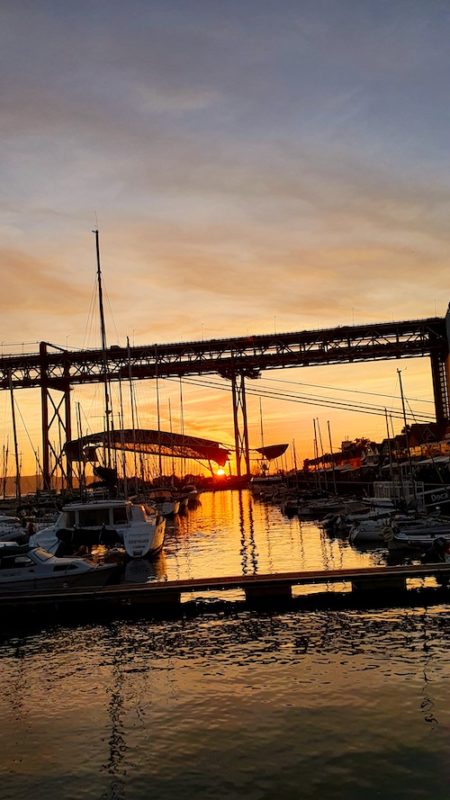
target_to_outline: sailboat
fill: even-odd
[[[157,414],[158,448],[158,454],[159,476],[157,482],[158,485],[148,491],[147,496],[150,503],[155,506],[160,514],[165,518],[174,517],[180,511],[180,501],[175,492],[174,486],[166,483],[163,476],[161,448],[161,427],[160,408],[159,387],[158,378],[156,378]],[[171,411],[169,399],[170,432],[170,436],[173,437]]]
[[[165,533],[165,520],[157,510],[144,504],[133,504],[127,499],[107,499],[82,501],[65,505],[55,523],[33,535],[30,539],[31,544],[42,547],[53,554],[72,554],[82,548],[89,548],[99,545],[111,548],[123,547],[127,556],[131,558],[141,558],[155,555],[162,549]],[[95,230],[99,297],[105,401],[106,435],[106,464],[104,469],[107,473],[112,471],[111,450],[111,437],[109,389],[107,362],[106,331],[104,318],[98,229]]]
[[[260,402],[260,417],[261,447],[255,449],[262,457],[260,469],[260,474],[251,478],[249,485],[250,490],[254,496],[269,500],[277,498],[286,493],[287,489],[284,476],[281,474],[269,474],[269,462],[282,456],[288,448],[288,444],[274,445],[265,446],[264,441],[264,436],[262,410],[261,400]]]

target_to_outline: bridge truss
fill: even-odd
[[[81,350],[67,350],[41,341],[38,354],[3,355],[0,359],[0,389],[40,388],[41,394],[43,461],[44,484],[49,484],[51,478],[50,455],[50,430],[56,423],[63,428],[67,441],[71,438],[70,388],[75,385],[103,382],[107,373],[108,381],[138,380],[212,374],[217,374],[231,381],[237,471],[240,476],[242,458],[249,473],[249,452],[245,388],[245,380],[257,378],[265,370],[422,357],[430,357],[436,417],[437,421],[449,420],[450,414],[449,399],[450,369],[449,365],[450,313],[448,309],[446,316],[415,320],[348,326],[290,333],[278,333],[230,338],[127,347],[111,346],[105,353],[101,349]],[[59,467],[63,468],[61,455],[53,452]],[[70,483],[69,466],[63,472]],[[61,393],[59,399],[55,400],[54,392]]]

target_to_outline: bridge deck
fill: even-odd
[[[107,369],[109,380],[148,379],[217,373],[225,377],[241,372],[255,378],[261,370],[378,360],[432,356],[443,362],[449,351],[445,318],[435,317],[418,320],[373,323],[294,332],[265,334],[200,341],[126,347],[112,346],[105,353],[101,350],[67,350],[41,341],[40,353],[0,355],[0,389],[43,387],[65,390],[66,386],[84,383],[101,382]]]

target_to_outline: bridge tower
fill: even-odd
[[[64,464],[63,453],[63,448],[66,441],[70,441],[72,437],[71,429],[70,376],[70,361],[64,364],[63,377],[50,378],[49,373],[48,342],[40,342],[39,354],[40,366],[41,408],[42,432],[43,483],[44,489],[48,491],[52,488],[52,478],[59,469],[68,489],[72,487],[72,467],[69,458]],[[59,398],[54,397],[53,391],[62,392]],[[51,344],[52,348],[65,352],[63,349]]]
[[[245,380],[246,377],[253,379],[257,378],[260,374],[259,370],[252,368],[240,369],[233,370],[223,370],[219,372],[221,376],[231,381],[235,446],[236,472],[238,477],[242,477],[242,461],[244,461],[245,467],[245,475],[250,476],[251,472],[247,409],[246,401]]]
[[[430,357],[436,417],[436,422],[442,422],[450,420],[450,302],[449,304],[445,319],[447,339],[447,348],[441,353],[432,353]]]

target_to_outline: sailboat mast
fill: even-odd
[[[184,438],[184,417],[183,396],[182,381],[180,375],[179,380],[180,404],[180,432]],[[184,457],[181,460],[181,476],[184,480],[186,469],[185,467],[186,463]],[[183,441],[183,448],[184,446],[184,439]]]
[[[405,443],[407,449],[410,478],[412,485],[414,500],[417,507],[417,500],[416,485],[413,473],[411,456],[409,444],[409,440],[407,426],[407,421],[405,403],[401,373],[400,369],[397,370],[399,380],[399,384],[401,397],[403,416],[404,421]],[[400,469],[401,472],[401,466]]]
[[[9,456],[9,437],[7,437],[7,443],[3,447],[3,471],[2,490],[2,494],[4,500],[6,497],[7,475]]]
[[[135,492],[137,495],[138,489],[138,475],[137,464],[136,441],[136,432],[135,409],[135,403],[131,364],[131,355],[129,338],[127,335],[127,348],[128,370],[130,400],[132,424],[133,442],[133,450],[134,472]]]
[[[156,376],[156,390],[157,412],[157,419],[158,441],[158,457],[159,477],[162,478],[162,461],[161,438],[161,427],[160,406],[159,385],[159,381],[157,373]]]
[[[334,494],[337,495],[336,478],[335,460],[332,441],[330,421],[328,419],[327,423],[329,440],[330,451],[332,462],[333,480]]]
[[[171,404],[170,397],[168,401],[169,410],[170,432],[171,437],[172,441],[171,442],[172,456],[171,460],[172,470],[172,486],[175,476],[175,465],[173,453],[173,430],[172,423]]]
[[[105,324],[103,300],[100,254],[99,239],[99,232],[96,228],[93,232],[95,236],[96,244],[97,272],[97,277],[99,297],[100,328],[101,334],[101,341],[103,357],[104,388],[105,406],[106,434],[107,434],[106,453],[107,467],[111,468],[111,443],[110,420],[111,411],[110,407],[107,360],[106,329]]]
[[[264,448],[264,437],[263,424],[262,405],[261,398],[259,398],[260,414],[260,429],[261,443],[261,447]]]
[[[15,456],[16,473],[15,474],[15,493],[16,499],[20,499],[21,495],[20,478],[20,468],[18,446],[17,433],[15,409],[15,403],[11,373],[9,376],[9,383],[11,402],[12,423],[13,429],[14,450]]]
[[[385,415],[387,435],[388,454],[389,458],[389,468],[391,483],[394,479],[392,461],[391,439],[390,437],[389,424],[387,408],[385,408]]]

